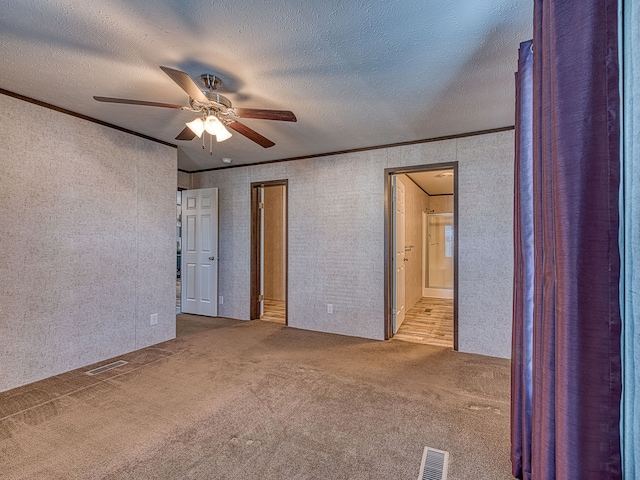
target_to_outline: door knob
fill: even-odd
[[[210,256],[209,259],[211,261],[215,260],[215,257],[214,256]]]
[[[406,262],[410,260],[407,258],[402,259],[405,261],[403,262]]]

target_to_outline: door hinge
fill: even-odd
[[[260,302],[264,301],[264,295],[259,295],[258,298],[258,302]]]
[[[396,202],[396,195],[394,194],[392,194],[392,202]]]
[[[396,310],[394,307],[392,310],[392,314],[395,315],[396,315]]]
[[[259,202],[258,204],[258,208],[262,210],[263,208],[264,210],[264,204],[263,202]]]

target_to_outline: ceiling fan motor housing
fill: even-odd
[[[224,107],[224,109],[228,109],[232,107],[231,101],[226,97],[220,94],[216,93],[212,91],[203,92],[209,101],[215,105],[213,106],[220,108]]]

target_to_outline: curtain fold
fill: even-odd
[[[532,73],[533,61],[532,40],[520,44],[518,68],[516,75],[516,127],[514,211],[514,253],[513,326],[511,391],[512,405],[511,413],[512,473],[517,478],[530,479],[531,465],[532,365],[533,287],[534,262],[533,247],[533,202],[532,161]]]
[[[621,324],[619,294],[620,268],[619,239],[620,123],[617,0],[534,0],[533,74],[532,79],[532,205],[533,241],[520,239],[533,249],[533,284],[531,325],[531,420],[522,402],[527,383],[522,366],[528,332],[518,324],[527,319],[521,302],[524,290],[517,282],[523,268],[516,264],[514,319],[514,375],[521,375],[513,382],[512,423],[512,437],[512,459],[514,476],[535,480],[562,479],[621,479],[620,433],[621,367]],[[521,205],[516,217],[517,228],[522,229],[523,210]],[[530,448],[530,469],[527,468],[527,448]],[[519,199],[522,200],[522,178],[519,182]],[[526,431],[528,423],[532,428],[529,438]],[[519,130],[516,135],[520,143],[523,134]],[[519,121],[518,130],[527,126]]]
[[[622,1],[622,32],[623,46],[622,59],[624,67],[623,90],[623,119],[624,129],[623,150],[623,189],[621,201],[624,220],[622,249],[624,253],[623,270],[623,297],[622,310],[624,322],[623,338],[624,392],[622,408],[622,434],[623,474],[626,479],[638,478],[640,474],[640,459],[636,452],[640,451],[640,383],[637,378],[640,373],[640,162],[638,158],[640,152],[640,1]]]

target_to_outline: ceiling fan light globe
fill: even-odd
[[[187,123],[186,124],[187,127],[200,138],[205,128],[204,122],[199,118]]]
[[[221,124],[221,128],[219,132],[216,135],[216,141],[221,142],[230,138],[231,138],[232,134]]]
[[[204,127],[205,131],[211,135],[216,135],[224,129],[224,127],[217,117],[213,116],[214,115],[210,115],[205,118]]]

